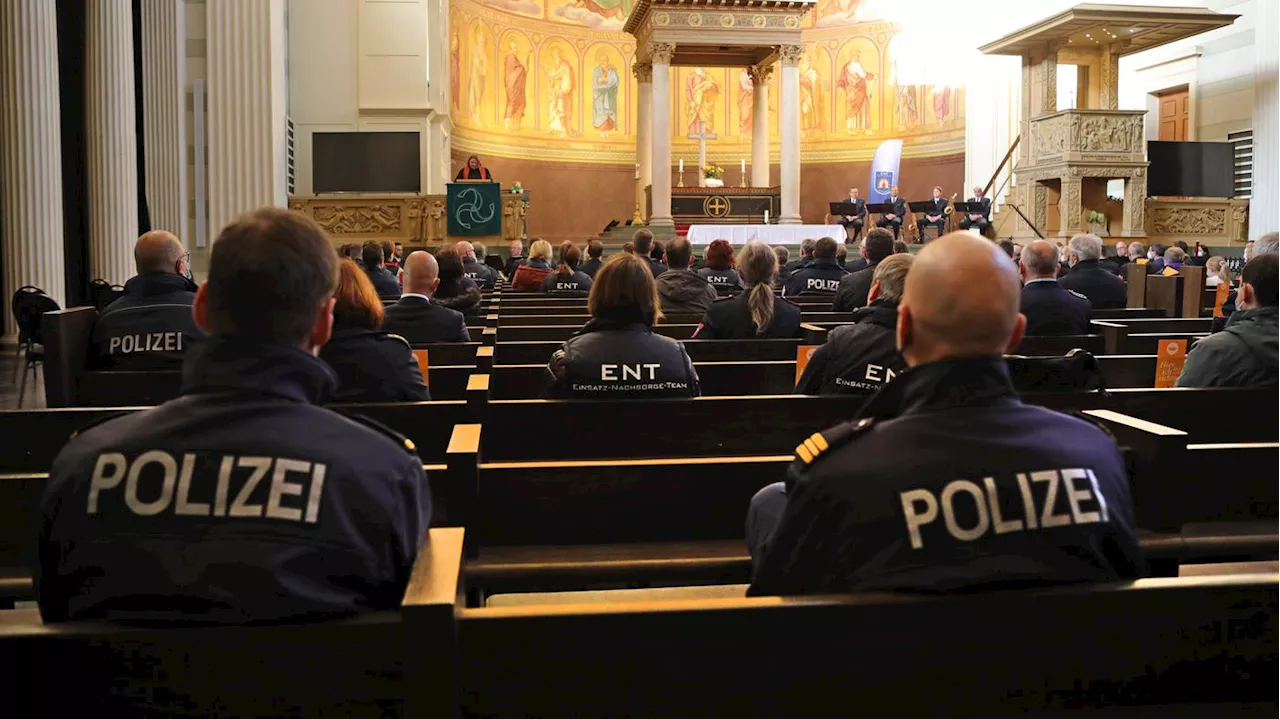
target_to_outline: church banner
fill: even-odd
[[[501,185],[495,182],[448,183],[447,194],[448,235],[453,236],[469,236],[496,235],[501,233]]]
[[[888,200],[891,188],[898,183],[898,176],[903,143],[901,139],[885,140],[877,147],[872,164],[870,182],[871,191],[867,203],[881,203]]]

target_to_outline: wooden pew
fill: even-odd
[[[929,716],[945,706],[947,716],[1054,715],[1071,710],[1119,716],[1270,716],[1275,714],[1277,575],[1261,574],[1129,582],[950,596],[863,595],[618,602],[457,610],[463,711],[472,716],[849,716]]]
[[[500,326],[497,333],[498,343],[509,341],[547,341],[564,342],[581,329],[582,324],[565,325]],[[653,328],[654,333],[680,340],[690,339],[699,325],[693,324],[674,325],[668,324],[661,324]]]
[[[463,529],[432,528],[424,538],[409,584],[413,615],[387,611],[325,622],[269,626],[194,628],[135,627],[105,622],[78,622],[44,626],[35,610],[0,611],[0,692],[5,716],[264,716],[271,715],[378,717],[402,715],[410,691],[413,710],[424,716],[447,716],[456,697],[452,667],[456,658],[454,616],[463,541]]]
[[[1092,313],[1092,319],[1099,320],[1116,320],[1123,321],[1131,319],[1148,318],[1162,318],[1166,316],[1166,311],[1160,308],[1153,308],[1137,307],[1135,308],[1105,309],[1094,309]]]
[[[712,361],[795,360],[801,340],[789,339],[769,339],[765,340],[683,340],[682,344],[693,362]],[[547,364],[552,354],[564,343],[560,341],[504,341],[494,346],[493,365]]]
[[[736,396],[744,393],[765,394],[788,394],[795,388],[795,359],[787,360],[732,362],[695,362],[694,366],[699,375],[702,394],[706,396]],[[490,372],[490,399],[532,399],[542,397],[547,384],[546,364],[528,364],[524,365],[495,365]]]
[[[1107,354],[1155,354],[1161,339],[1188,339],[1188,349],[1199,339],[1209,334],[1210,318],[1176,318],[1174,319],[1152,319],[1120,321],[1112,320],[1094,320],[1092,326],[1103,335]]]

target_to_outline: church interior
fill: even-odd
[[[1277,716],[1280,661],[1280,445],[1275,280],[1280,208],[1280,1],[1263,0],[0,0],[0,482],[0,716],[668,716]],[[283,343],[256,337],[289,324],[307,330]],[[406,319],[440,312],[450,335]],[[340,343],[360,340],[369,354],[336,359]],[[299,295],[324,290],[300,317]]]

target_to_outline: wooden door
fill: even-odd
[[[1159,95],[1159,141],[1187,141],[1189,137],[1189,89],[1183,89],[1169,92]]]

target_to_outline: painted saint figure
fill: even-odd
[[[565,137],[573,133],[572,121],[573,97],[575,82],[572,66],[564,59],[560,46],[553,46],[550,51],[551,65],[545,68],[549,86],[548,113],[548,128],[547,133]]]
[[[933,98],[933,107],[936,120],[939,127],[943,126],[948,119],[951,105],[951,88],[948,86],[936,86],[932,88]]]
[[[515,38],[510,38],[508,46],[508,52],[504,61],[504,80],[506,92],[506,105],[504,115],[504,125],[507,130],[520,130],[526,106],[527,62],[522,64],[517,55],[517,43]]]
[[[615,68],[611,66],[608,53],[601,50],[597,55],[598,64],[593,71],[593,125],[601,134],[601,138],[607,138],[609,133],[617,128],[617,96],[619,84],[619,77]]]
[[[454,112],[460,111],[462,79],[461,80],[460,39],[456,29],[451,33],[450,42],[450,81],[451,107]]]
[[[687,117],[690,134],[698,133],[701,127],[708,133],[714,132],[715,106],[720,93],[720,86],[702,67],[695,67],[686,82],[686,101],[688,105]]]
[[[740,71],[737,100],[739,113],[739,134],[748,136],[752,134],[754,105],[754,87],[752,78],[748,70],[744,69]]]
[[[874,74],[866,71],[860,62],[860,54],[856,49],[851,59],[842,69],[836,84],[837,90],[844,90],[846,106],[846,132],[851,135],[860,130],[871,133],[871,114],[869,81],[876,79]]]
[[[919,124],[919,114],[915,86],[898,86],[899,129],[905,129]]]
[[[799,69],[800,83],[801,132],[805,136],[821,131],[823,123],[823,86],[822,81],[816,69],[812,67],[808,54],[802,56]]]
[[[481,122],[481,115],[480,111],[487,79],[486,36],[482,31],[477,31],[474,36],[475,43],[472,48],[469,61],[468,102],[468,115],[472,121]]]

